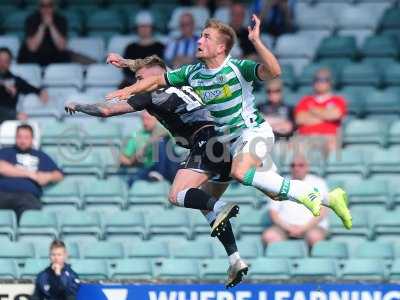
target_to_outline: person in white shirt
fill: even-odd
[[[262,233],[262,242],[267,245],[271,243],[282,241],[288,239],[300,239],[304,238],[307,243],[312,246],[319,241],[325,239],[328,229],[328,213],[327,209],[322,207],[320,217],[314,217],[308,209],[303,206],[292,201],[271,201],[269,211],[270,217],[274,225],[268,228]],[[302,180],[311,186],[315,186],[320,192],[323,197],[328,197],[328,188],[326,183],[323,178],[313,175],[308,173],[308,163],[305,157],[299,155],[293,158],[291,165],[291,173],[292,179]]]

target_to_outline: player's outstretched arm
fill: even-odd
[[[125,114],[127,113],[134,112],[134,110],[127,102],[107,103],[83,104],[72,102],[65,105],[65,112],[71,115],[77,112],[81,112],[92,116],[103,117],[108,117]]]
[[[256,15],[252,15],[252,20],[254,23],[254,28],[248,27],[249,34],[248,35],[249,40],[251,41],[260,57],[262,63],[258,70],[258,77],[263,80],[275,78],[281,76],[281,69],[279,63],[277,59],[270,50],[268,50],[261,40],[260,35],[260,19]]]
[[[167,85],[165,78],[163,73],[162,75],[156,75],[145,78],[128,87],[109,93],[106,97],[107,100],[115,99],[123,100],[127,100],[130,96],[141,93],[146,92],[150,92]]]

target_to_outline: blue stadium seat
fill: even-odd
[[[103,62],[105,58],[105,45],[104,40],[100,37],[71,37],[68,42],[68,48],[73,51],[80,54],[87,56],[89,58],[98,62]],[[93,74],[90,70],[91,66],[89,66],[87,72],[87,76],[89,75],[91,79]]]
[[[381,259],[390,260],[394,258],[394,252],[391,244],[390,243],[378,242],[373,241],[371,242],[366,242],[358,245],[358,246],[352,256],[358,258]]]
[[[133,184],[128,193],[129,205],[133,207],[139,207],[143,205],[147,206],[151,205],[155,205],[157,206],[162,205],[166,206],[168,203],[167,197],[169,188],[168,184],[164,182],[160,182],[150,183],[146,181],[138,180]]]
[[[342,71],[341,76],[341,83],[346,86],[346,85],[359,86],[372,86],[379,87],[381,80],[379,74],[373,66],[369,64],[357,63],[353,63],[355,64],[350,64],[345,66]]]
[[[82,206],[81,194],[77,183],[74,179],[70,179],[67,177],[62,181],[56,184],[51,185],[45,188],[43,196],[41,200],[46,206],[48,205],[60,207],[60,210],[67,205],[77,207],[77,208]]]
[[[0,279],[3,280],[14,280],[18,279],[19,275],[18,274],[18,270],[17,265],[15,261],[10,259],[0,259]]]
[[[124,28],[124,24],[120,14],[118,12],[106,9],[102,10],[98,9],[86,17],[88,17],[86,26],[90,34],[97,33],[107,33],[122,32]]]
[[[70,261],[72,269],[79,275],[80,279],[87,280],[100,280],[107,279],[109,275],[107,262],[105,260],[97,259],[75,259]]]
[[[400,151],[397,147],[392,147],[387,150],[383,149],[379,149],[373,152],[369,159],[368,164],[368,169],[370,174],[398,174],[400,171]]]
[[[339,236],[341,237],[346,236],[351,239],[353,238],[360,237],[364,239],[371,236],[372,234],[369,227],[369,215],[367,210],[360,211],[352,210],[353,224],[352,230],[348,230],[344,228],[342,222],[336,215],[332,214],[329,215],[329,222],[330,226],[329,231],[332,236]]]
[[[388,140],[389,144],[393,145],[396,144],[400,144],[400,121],[394,121],[391,125],[389,129],[389,135]]]
[[[123,75],[121,71],[116,68],[106,64],[93,64],[88,67],[85,82],[85,87],[92,87],[101,86],[103,87],[108,86],[112,88],[116,87],[120,84],[123,79]]]
[[[384,269],[384,265],[381,260],[373,259],[350,259],[344,262],[344,266],[341,272],[341,278],[349,280],[383,280],[385,277]]]
[[[267,247],[266,252],[266,256],[269,258],[302,258],[306,256],[307,256],[307,249],[305,244],[304,241],[284,241],[280,242],[272,243]]]
[[[221,199],[228,201],[231,201],[239,204],[240,205],[259,207],[260,203],[259,198],[257,194],[257,190],[252,187],[247,187],[243,185],[239,184],[237,185],[230,185],[223,195]]]
[[[207,259],[200,262],[200,274],[202,279],[209,280],[218,280],[225,279],[226,275],[226,271],[229,265],[227,259]]]
[[[160,241],[145,241],[143,242],[138,242],[127,244],[125,246],[127,250],[127,256],[130,258],[142,258],[157,259],[170,257],[169,249],[166,242]]]
[[[253,280],[288,280],[290,277],[290,268],[289,263],[287,259],[279,258],[258,258],[250,262],[249,278]]]
[[[366,179],[368,180],[354,180],[345,182],[345,188],[347,192],[349,197],[350,205],[358,205],[373,204],[390,205],[390,200],[388,192],[389,191],[388,182],[384,180]]]
[[[5,32],[15,34],[22,38],[23,37],[24,27],[25,21],[28,15],[31,14],[31,11],[25,10],[19,10],[10,13],[4,18],[2,26]]]
[[[83,71],[82,66],[78,64],[66,63],[57,63],[48,65],[44,72],[43,83],[45,86],[58,87],[75,87],[79,89],[82,87],[83,81]]]
[[[370,115],[374,115],[381,114],[385,116],[390,115],[394,115],[396,119],[400,110],[399,106],[400,102],[400,97],[396,91],[392,90],[385,90],[383,91],[375,91],[372,93],[367,94],[365,105],[365,110],[366,114]]]
[[[397,209],[392,211],[380,212],[373,215],[373,218],[371,218],[374,233],[379,236],[382,236],[386,234],[399,234],[400,232],[400,213]]]
[[[194,280],[199,278],[199,268],[197,260],[185,259],[166,259],[161,261],[161,265],[156,277],[160,279],[188,280]]]
[[[400,86],[400,64],[398,63],[396,64],[392,64],[388,66],[384,69],[383,80],[385,85],[390,86]]]
[[[151,280],[153,277],[153,273],[151,264],[149,260],[145,259],[121,259],[119,260],[115,260],[109,263],[109,270],[110,278],[116,280],[122,280],[126,279],[133,280]]]
[[[348,173],[354,173],[363,175],[367,175],[367,170],[365,164],[366,164],[363,151],[357,149],[345,148],[345,149],[337,151],[331,154],[328,159],[327,164],[325,168],[325,174]]]
[[[400,278],[400,259],[395,259],[397,260],[394,260],[391,267],[389,271],[390,280],[394,282],[398,282]]]
[[[58,216],[59,220],[60,228],[63,239],[67,236],[88,237],[94,237],[98,239],[102,237],[101,225],[99,215],[96,213],[91,213],[83,211],[76,211],[76,212],[61,214],[63,215]]]
[[[382,35],[372,36],[366,39],[362,47],[361,51],[364,56],[375,57],[390,57],[397,58],[399,54],[398,46],[395,39],[391,37]]]
[[[38,273],[42,271],[50,265],[50,263],[49,259],[27,259],[24,264],[24,267],[20,269],[20,278],[23,279],[27,279],[34,280],[38,274]]]
[[[143,239],[147,238],[148,234],[143,213],[141,212],[136,212],[125,211],[121,212],[108,213],[103,214],[104,233],[106,238],[109,239],[116,236],[124,238],[129,238],[133,235],[138,236]]]
[[[15,259],[19,261],[29,258],[34,258],[35,256],[34,248],[32,244],[30,243],[24,243],[2,242],[2,244],[0,248],[0,259]]]
[[[343,144],[363,144],[367,145],[376,144],[383,146],[387,144],[386,129],[387,125],[377,121],[373,120],[352,120],[345,126],[344,131]]]
[[[258,210],[249,210],[248,212],[244,212],[238,217],[237,222],[237,228],[239,235],[244,236],[248,234],[261,234],[271,223],[267,209],[260,209]]]
[[[339,36],[332,36],[324,39],[319,46],[317,50],[317,57],[321,59],[322,58],[338,58],[342,57],[349,58],[354,58],[357,53],[357,48],[355,38],[349,36],[345,37]]]
[[[12,210],[1,210],[0,213],[0,236],[8,238],[9,240],[13,240],[15,239],[17,223],[15,212]]]
[[[196,210],[188,210],[187,213],[190,221],[191,227],[192,232],[195,238],[199,237],[200,236],[209,236],[211,231],[211,228],[207,220],[204,215],[200,212]]]
[[[41,72],[41,67],[37,64],[33,64],[28,63],[24,64],[18,64],[12,65],[11,70],[15,75],[19,76],[24,79],[29,83],[34,86],[38,88],[41,87],[42,83]],[[2,39],[0,36],[0,46],[2,42]]]
[[[32,210],[24,212],[20,220],[18,230],[18,238],[20,239],[25,236],[34,236],[39,240],[44,237],[49,237],[53,239],[58,236],[58,226],[55,214],[54,213],[39,211]]]
[[[151,236],[159,235],[163,236],[164,235],[168,236],[171,235],[182,235],[189,239],[191,238],[192,234],[191,235],[190,225],[187,214],[184,210],[180,209],[173,210],[166,210],[161,214],[157,212],[149,215],[146,219],[148,223],[149,228],[149,232]]]
[[[292,278],[303,278],[311,279],[314,281],[325,281],[331,279],[331,280],[336,278],[336,265],[334,260],[325,258],[307,258],[303,259],[299,259],[294,262],[294,267],[291,271]]]
[[[173,257],[182,259],[186,258],[191,259],[205,259],[213,256],[213,252],[211,244],[207,241],[189,241],[185,242],[170,242],[170,250]]]
[[[123,247],[121,243],[111,242],[96,242],[94,243],[88,243],[81,246],[82,254],[83,254],[83,258],[88,259],[120,259],[124,258],[124,251]]]
[[[311,255],[312,257],[321,258],[327,258],[344,259],[348,258],[349,255],[346,243],[341,242],[325,241],[321,241],[317,243],[312,247]]]

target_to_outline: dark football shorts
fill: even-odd
[[[222,143],[217,140],[218,135],[213,126],[207,126],[198,131],[193,139],[192,146],[189,154],[185,161],[182,164],[182,168],[189,169],[199,172],[209,174],[211,181],[220,182],[228,182],[232,180],[230,175],[232,159],[228,148]]]

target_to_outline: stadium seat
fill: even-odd
[[[347,105],[348,113],[355,116],[360,117],[364,116],[365,106],[365,99],[369,93],[373,92],[377,89],[373,87],[359,86],[346,86],[337,93],[342,96],[346,99]]]
[[[63,237],[70,235],[75,235],[83,237],[86,236],[93,236],[99,239],[102,235],[100,221],[98,213],[91,213],[83,211],[77,211],[69,214],[69,212],[58,216],[61,232]]]
[[[128,194],[129,204],[130,206],[137,207],[141,205],[164,205],[164,206],[168,205],[168,200],[167,196],[169,187],[165,182],[160,182],[150,183],[146,181],[138,180],[132,186],[129,190]]]
[[[86,87],[90,86],[94,87],[99,86],[109,86],[113,88],[119,85],[123,79],[123,75],[120,70],[112,66],[105,64],[95,64],[88,67],[86,76],[85,85]]]
[[[18,232],[18,236],[19,240],[24,236],[35,236],[39,239],[45,236],[55,239],[58,236],[57,223],[56,217],[55,217],[54,213],[45,212],[41,211],[29,210],[31,211],[25,211],[22,216],[19,223]]]
[[[66,9],[65,9],[60,12],[62,16],[63,16],[66,18],[68,26],[68,31],[71,32],[75,32],[79,34],[82,33],[82,22],[81,15],[75,11]]]
[[[192,233],[196,238],[200,236],[209,236],[210,234],[211,228],[207,220],[203,214],[200,211],[196,210],[188,210],[187,213],[190,221]]]
[[[318,58],[338,58],[342,57],[351,58],[355,58],[357,52],[357,48],[355,38],[350,36],[345,37],[343,36],[331,36],[333,37],[328,37],[323,40],[319,46],[316,54]]]
[[[296,22],[298,26],[301,30],[313,30],[322,29],[331,30],[335,27],[335,22],[334,18],[331,14],[327,14],[319,10],[314,8],[310,8],[310,9],[303,11],[302,14],[296,15]]]
[[[66,151],[59,156],[59,163],[64,172],[68,174],[81,175],[95,175],[99,178],[104,178],[105,170],[100,157],[91,147],[87,147],[83,149],[77,149],[72,147],[66,148],[66,147],[61,151]]]
[[[107,53],[117,53],[121,55],[124,55],[125,50],[128,45],[138,40],[138,37],[135,35],[115,35],[110,38],[107,48]]]
[[[369,227],[369,215],[367,211],[356,211],[352,210],[353,224],[352,230],[348,230],[344,228],[341,220],[334,214],[329,214],[329,225],[330,223],[329,231],[332,236],[336,236],[352,238],[360,237],[364,239],[371,236],[371,233]]]
[[[6,259],[0,259],[0,279],[3,280],[15,280],[19,278],[19,276],[17,266],[15,261],[14,260]]]
[[[382,236],[388,234],[399,234],[400,232],[400,217],[399,219],[400,214],[398,210],[395,210],[391,211],[387,211],[383,213],[378,213],[374,214],[372,218],[371,217],[373,230],[376,236]]]
[[[397,58],[399,54],[398,46],[394,38],[387,36],[380,35],[378,36],[372,36],[366,39],[361,49],[362,55],[370,57],[390,57]]]
[[[277,41],[275,48],[275,53],[279,58],[290,57],[300,57],[313,58],[315,53],[316,46],[319,44],[315,43],[314,45],[309,43],[314,41],[310,40],[308,36],[304,35],[292,34],[284,35],[280,37]]]
[[[161,265],[159,270],[157,273],[156,277],[160,279],[165,279],[186,280],[193,280],[198,279],[199,275],[199,268],[196,260],[186,259],[166,259],[161,261]]]
[[[292,89],[296,86],[297,82],[296,79],[296,75],[294,69],[292,65],[281,65],[282,72],[281,76],[281,80],[283,81],[284,86],[288,87]]]
[[[82,206],[81,195],[77,182],[73,179],[65,178],[64,180],[58,183],[49,186],[44,189],[44,193],[41,199],[45,205],[53,205],[61,208],[67,205],[69,206],[72,205],[78,208]]]
[[[94,243],[88,243],[81,246],[82,254],[83,254],[83,258],[88,259],[120,259],[124,258],[124,251],[123,247],[121,243],[111,242],[96,242]]]
[[[79,89],[82,87],[83,81],[83,71],[82,66],[78,64],[69,63],[57,63],[48,65],[44,72],[43,83],[45,86],[56,87],[75,87]]]
[[[0,259],[15,259],[19,261],[24,260],[28,258],[34,258],[35,256],[34,248],[32,244],[30,243],[25,243],[21,242],[17,243],[11,242],[2,242],[2,244],[0,248]]]
[[[180,209],[176,209],[174,210],[165,210],[164,213],[155,212],[150,214],[146,219],[148,223],[149,228],[149,232],[151,236],[158,235],[182,235],[189,239],[192,237],[188,217],[184,210]]]
[[[98,62],[103,62],[105,59],[105,44],[103,39],[99,37],[71,37],[68,42],[68,49],[74,52],[85,56],[89,58]],[[88,71],[91,69],[89,65]]]
[[[367,175],[367,170],[365,165],[366,163],[363,151],[356,149],[352,149],[344,148],[343,150],[339,150],[330,154],[325,169],[325,174],[349,173],[355,173],[363,175]]]
[[[379,74],[377,74],[376,69],[369,64],[355,63],[351,64],[345,66],[342,71],[341,76],[341,84],[347,86],[345,85],[360,86],[372,86],[379,87],[381,80]]]
[[[345,182],[345,188],[348,194],[350,205],[367,205],[372,204],[389,205],[388,201],[389,197],[388,193],[389,189],[388,182],[384,180],[367,179],[365,180],[350,180]]]
[[[122,133],[119,125],[114,123],[109,123],[98,121],[91,120],[90,122],[86,122],[81,125],[81,128],[83,136],[83,140],[84,144],[89,145],[102,145],[106,146],[115,145],[120,146]]]
[[[264,209],[260,209],[256,210],[250,210],[240,215],[237,220],[237,226],[239,235],[244,236],[248,234],[261,234],[271,223],[268,211]]]
[[[396,7],[394,7],[387,10],[386,10],[381,19],[380,28],[381,30],[390,29],[397,29],[397,31],[400,27],[400,8]]]
[[[392,145],[397,144],[395,145],[400,144],[400,121],[394,121],[391,125],[389,129],[389,135],[388,139],[390,144]]]
[[[313,246],[311,252],[311,256],[317,258],[327,258],[344,259],[348,258],[349,255],[348,250],[346,244],[342,242],[324,241],[320,241]]]
[[[288,280],[290,277],[290,269],[289,264],[287,259],[277,258],[258,258],[250,262],[249,277],[252,280]]]
[[[11,66],[11,70],[15,75],[19,76],[24,79],[29,83],[34,86],[38,88],[41,87],[42,80],[41,77],[41,69],[39,65],[35,64],[15,64]],[[0,39],[0,46],[1,44],[1,37]]]
[[[170,252],[166,242],[160,241],[145,241],[143,242],[138,242],[127,244],[125,246],[127,250],[127,256],[130,258],[142,258],[157,259],[170,257]]]
[[[108,266],[106,260],[94,259],[75,259],[70,261],[72,269],[79,275],[80,279],[84,280],[88,279],[89,280],[102,280],[108,278]]]
[[[13,35],[0,35],[0,47],[4,47],[8,48],[11,52],[12,53],[14,60],[18,55],[19,50],[20,46],[20,42],[17,36]]]
[[[122,280],[126,279],[133,280],[151,280],[153,277],[152,267],[148,259],[121,259],[109,262],[109,270],[110,278],[116,280]]]
[[[306,256],[307,256],[307,252],[306,247],[304,241],[283,241],[279,242],[273,243],[269,245],[268,246],[266,250],[266,256],[270,258],[302,258]]]
[[[170,242],[170,249],[171,253],[174,258],[185,259],[204,259],[208,258],[213,257],[213,251],[211,245],[208,241],[189,241],[185,242]]]
[[[359,48],[363,45],[366,38],[372,35],[373,35],[374,31],[370,29],[339,29],[337,33],[337,35],[342,36],[353,36],[356,40],[357,47]]]
[[[281,65],[292,65],[293,68],[296,74],[300,74],[302,69],[311,62],[311,59],[307,58],[295,57],[287,57],[285,58],[280,58],[279,61]]]
[[[207,259],[200,262],[200,275],[203,280],[218,280],[225,279],[226,275],[226,271],[229,265],[227,259],[221,259]]]
[[[5,210],[0,210],[0,236],[5,237],[6,237],[10,240],[15,240],[15,238],[17,223],[15,212],[13,210],[9,210],[3,209]]]
[[[400,259],[395,259],[393,262],[391,267],[389,271],[390,280],[394,282],[398,282],[400,279]]]
[[[25,10],[18,10],[6,15],[3,20],[2,25],[3,28],[5,32],[9,33],[16,34],[22,38],[23,36],[25,21],[28,15],[31,14],[31,11]]]
[[[345,10],[341,11],[340,16],[337,20],[337,24],[338,28],[343,29],[350,29],[348,28],[357,29],[366,29],[375,30],[378,24],[378,19],[371,16],[374,16],[368,13],[367,9],[357,6],[352,6],[354,7],[349,7]]]
[[[397,91],[390,90],[386,90],[382,91],[376,91],[367,95],[365,103],[365,110],[366,114],[374,116],[380,114],[384,117],[389,115],[393,115],[397,120],[397,117],[400,112],[400,106],[399,108],[400,101],[400,97]]]
[[[393,249],[391,244],[389,243],[377,242],[373,241],[375,242],[366,242],[358,245],[357,249],[356,250],[352,256],[358,258],[381,259],[389,260],[393,259],[394,255]]]
[[[50,263],[49,259],[27,259],[24,264],[24,267],[20,269],[20,279],[28,279],[33,280],[37,277],[38,273],[42,271],[50,265]]]
[[[386,131],[386,124],[373,120],[352,120],[345,126],[344,131],[343,143],[346,145],[351,144],[364,144],[366,145],[377,144],[381,146],[385,146],[387,142]]]
[[[97,31],[113,31],[120,32],[124,29],[124,25],[122,21],[121,15],[120,15],[115,11],[106,9],[102,10],[97,9],[97,10],[91,13],[88,17],[86,25],[89,32]]]
[[[325,258],[306,258],[304,259],[300,259],[296,260],[294,264],[294,268],[292,268],[291,273],[292,278],[312,279],[314,281],[320,281],[331,280],[336,278],[336,268],[335,261],[331,259]]]
[[[400,86],[400,65],[398,62],[397,64],[393,64],[386,66],[388,67],[384,69],[383,74],[383,80],[385,85],[388,86]]]
[[[385,276],[384,271],[384,265],[381,260],[371,259],[350,259],[344,262],[344,266],[341,272],[341,278],[347,280],[383,280]]]
[[[143,239],[147,238],[148,234],[144,219],[143,212],[135,212],[123,211],[121,212],[107,213],[103,215],[104,233],[107,239],[109,239],[114,236],[118,236],[127,238],[133,236],[131,235],[139,236]]]
[[[121,179],[117,178],[108,178],[105,180],[99,180],[92,178],[87,179],[89,180],[84,180],[81,185],[82,189],[82,194],[85,208],[92,207],[100,206],[103,208],[114,208],[121,209],[126,207],[126,196],[127,194],[125,186]]]
[[[397,174],[400,172],[400,149],[392,147],[387,150],[381,149],[373,152],[368,161],[368,169],[370,174],[390,174],[388,173]]]
[[[70,143],[75,141],[78,142],[77,128],[73,125],[67,125],[61,122],[53,121],[52,122],[48,122],[40,124],[42,134],[41,141],[43,145],[55,145],[57,146],[64,143],[68,142]]]
[[[230,185],[223,195],[221,199],[234,202],[240,205],[243,205],[255,207],[259,207],[262,202],[260,200],[258,196],[257,190],[252,187],[247,187],[243,185],[239,184],[235,185]],[[263,202],[265,201],[264,199]]]

